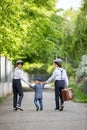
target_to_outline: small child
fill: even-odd
[[[41,79],[42,78],[38,77],[36,78],[35,79],[35,85],[34,86],[30,84],[30,88],[33,88],[35,92],[34,99],[34,103],[36,107],[36,111],[38,111],[39,110],[39,106],[40,104],[40,110],[44,110],[43,109],[43,103],[42,98],[43,100],[43,96],[42,92],[43,94],[44,85],[41,81]],[[38,104],[39,101],[39,105]]]

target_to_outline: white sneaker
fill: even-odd
[[[59,111],[63,111],[64,107],[64,105],[61,105],[59,109]]]
[[[13,108],[13,111],[17,111],[18,110],[17,106],[16,108]]]
[[[23,108],[22,108],[18,106],[17,109],[20,109],[18,110],[24,111]]]

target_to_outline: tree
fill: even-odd
[[[56,0],[43,0],[45,1],[39,0],[18,0],[14,1],[8,0],[1,0],[0,7],[0,19],[1,23],[0,25],[1,29],[0,36],[1,38],[0,43],[1,47],[0,50],[1,54],[7,55],[8,56],[14,61],[17,59],[21,58],[22,59],[25,61],[36,62],[36,61],[45,62],[52,60],[54,57],[55,52],[57,49],[60,43],[61,39],[61,32],[57,30],[59,29],[56,27],[60,26],[61,17],[56,15],[56,10],[55,8]]]
[[[73,59],[74,58],[76,62],[76,66],[77,66],[79,62],[82,55],[87,54],[87,14],[86,16],[87,12],[87,0],[83,0],[82,5],[82,6],[78,15],[77,16],[76,23],[75,21],[75,26],[73,34],[73,40],[72,49],[72,53],[74,54],[73,57],[74,55]]]

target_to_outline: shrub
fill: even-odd
[[[76,102],[87,103],[87,93],[84,92],[84,86],[83,86],[79,84],[74,83],[70,83],[69,86],[69,87],[73,88],[74,92],[74,99],[72,99]]]
[[[81,57],[81,61],[78,68],[76,72],[76,75],[78,80],[84,76],[87,76],[87,55],[84,55]]]

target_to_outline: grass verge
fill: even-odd
[[[0,97],[0,104],[4,101],[4,97]]]
[[[87,103],[87,93],[84,92],[84,87],[75,83],[71,83],[70,82],[69,87],[73,88],[74,93],[74,97],[73,101],[83,103]]]

